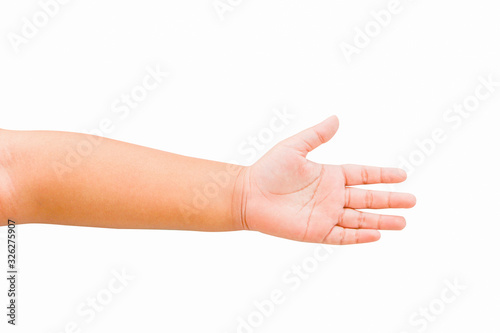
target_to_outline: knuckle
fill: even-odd
[[[373,207],[373,192],[369,190],[367,190],[365,196],[365,205],[368,209],[369,208]]]
[[[345,244],[346,236],[346,231],[343,227],[340,231],[340,238],[339,242],[341,245]]]
[[[366,224],[366,214],[362,212],[360,214],[359,212],[358,219],[358,227],[362,229],[363,228],[365,228]]]
[[[369,180],[369,175],[368,171],[366,167],[362,167],[361,172],[362,182],[363,184],[367,184]]]
[[[348,189],[345,190],[344,199],[344,205],[345,207],[349,207],[350,205],[350,190]]]

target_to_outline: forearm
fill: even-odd
[[[239,189],[236,180],[243,167],[182,156],[122,142],[81,134],[61,132],[50,132],[4,131],[2,144],[10,156],[4,153],[4,167],[7,171],[11,185],[3,191],[8,192],[8,210],[11,219],[17,219],[19,223],[46,223],[121,228],[181,229],[218,231],[239,229],[238,216]],[[77,150],[78,146],[92,149],[79,149],[81,153],[68,160],[68,152]]]

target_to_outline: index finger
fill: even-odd
[[[407,177],[406,173],[403,169],[397,168],[375,167],[371,166],[355,165],[349,164],[340,166],[344,175],[346,186],[369,184],[386,183],[399,183],[404,181]]]

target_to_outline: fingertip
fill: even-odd
[[[318,134],[321,136],[321,143],[325,143],[332,139],[333,138],[337,131],[339,126],[339,122],[337,116],[334,115],[329,117],[317,125],[315,126]]]
[[[378,241],[381,237],[381,235],[380,231],[376,230],[367,229],[363,229],[363,231],[359,239],[358,238],[358,243],[369,243]]]
[[[399,176],[401,180],[402,181],[403,181],[407,180],[407,176],[408,176],[406,171],[404,169],[398,168],[397,171],[398,169]]]
[[[406,227],[407,223],[405,218],[401,216],[398,218],[399,222],[398,220],[398,225],[396,230],[402,230]]]
[[[330,122],[334,128],[338,128],[339,124],[339,118],[335,115],[333,115],[331,116],[326,119],[325,118],[325,122]]]
[[[416,196],[412,194],[410,194],[410,200],[409,198],[410,207],[408,208],[411,208],[415,206],[417,202]]]
[[[399,183],[404,182],[407,178],[407,173],[404,169],[400,168],[392,168],[388,167],[390,168],[382,168],[383,175],[381,179],[382,182],[387,183]]]
[[[381,232],[377,230],[373,230],[373,232],[371,236],[371,240],[368,242],[375,242],[380,240],[381,238]]]
[[[399,201],[395,200],[395,205],[389,208],[403,208],[407,209],[412,208],[416,205],[416,196],[410,193],[394,193],[395,195],[399,195]]]

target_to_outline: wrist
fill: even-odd
[[[248,226],[246,222],[246,205],[248,182],[249,167],[245,166],[241,166],[235,178],[232,196],[231,211],[231,217],[234,228],[234,230],[248,230]]]

